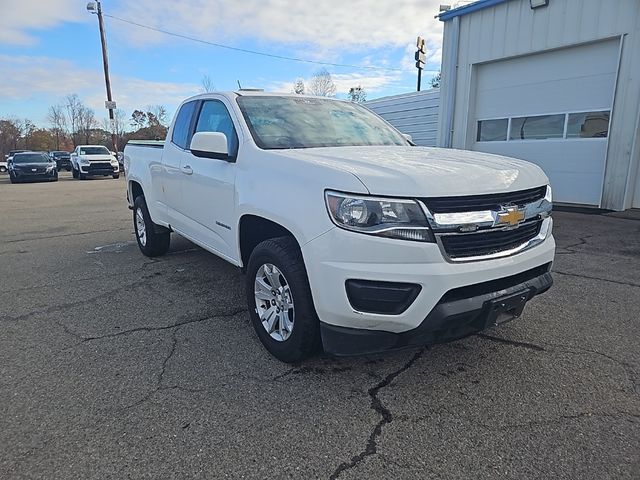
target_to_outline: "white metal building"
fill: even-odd
[[[438,123],[439,95],[439,88],[385,97],[365,102],[365,106],[385,119],[403,133],[411,135],[413,142],[421,146],[436,146],[436,142]]]
[[[444,22],[443,56],[438,133],[438,145],[496,153],[525,159],[539,164],[551,179],[555,201],[619,210],[640,206],[640,0],[480,0],[474,3],[442,13],[439,18]]]

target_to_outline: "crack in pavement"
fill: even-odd
[[[583,347],[560,344],[547,343],[543,342],[546,347],[530,343],[512,340],[501,337],[492,336],[482,333],[478,333],[474,336],[494,342],[539,352],[545,352],[558,354],[560,353],[576,355],[595,355],[603,357],[613,362],[623,370],[632,387],[634,393],[639,394],[640,387],[639,382],[635,379],[638,375],[633,365],[603,352]]]
[[[422,356],[428,347],[423,347],[407,362],[400,368],[389,374],[381,381],[367,391],[371,399],[370,408],[380,415],[381,418],[375,426],[369,436],[363,451],[352,457],[350,461],[341,463],[328,479],[335,480],[345,471],[354,468],[367,457],[377,453],[377,439],[382,433],[383,426],[393,421],[393,416],[391,412],[382,402],[378,397],[379,391],[391,384],[398,376],[406,371],[413,366],[416,361]]]
[[[247,311],[247,308],[240,308],[228,313],[214,314],[210,314],[193,319],[189,319],[169,325],[155,326],[144,326],[98,336],[90,337],[83,337],[81,342],[72,347],[91,341],[113,338],[139,332],[149,332],[176,329],[185,325],[221,318],[233,317],[239,314]]]
[[[527,349],[535,351],[545,351],[547,350],[543,347],[535,344],[507,339],[500,337],[491,336],[486,334],[481,333],[477,333],[475,336],[491,341],[504,344]]]
[[[5,240],[2,242],[6,244],[11,243],[16,243],[28,241],[41,240],[51,239],[56,238],[76,236],[110,232],[119,231],[129,230],[128,226],[127,228],[119,228],[103,230],[92,231],[86,232],[81,232],[66,234],[57,235],[41,236],[32,237],[28,238],[24,238],[13,240]]]
[[[607,282],[622,285],[636,287],[640,287],[640,284],[631,282],[626,282],[598,277],[572,273],[568,272],[564,272],[556,270],[553,270],[552,273],[557,274],[582,278]]]
[[[134,288],[141,287],[147,288],[146,282],[148,278],[143,276],[142,279],[136,281],[125,285],[121,285],[116,288],[95,296],[77,301],[65,302],[42,309],[30,311],[30,312],[20,315],[14,317],[6,315],[0,316],[0,320],[5,321],[14,321],[16,322],[27,319],[33,316],[41,314],[48,314],[61,311],[79,306],[90,304],[94,304],[98,300],[105,297],[110,298],[115,294],[121,291],[126,291]]]
[[[146,402],[156,393],[162,388],[163,381],[167,366],[176,351],[178,341],[177,338],[177,333],[183,325],[179,325],[173,329],[171,346],[161,365],[160,371],[157,377],[156,386],[145,394],[142,398],[131,404],[122,407],[122,410],[133,408]]]
[[[588,243],[587,239],[592,238],[594,235],[588,235],[583,237],[579,237],[579,241],[573,244],[568,245],[563,247],[564,246],[558,246],[558,249],[567,250],[569,252],[560,252],[556,251],[557,256],[562,254],[567,255],[578,253],[581,251],[576,248]]]

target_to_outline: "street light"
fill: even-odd
[[[101,4],[100,0],[87,3],[86,8],[89,13],[96,14],[98,19],[101,41],[103,61],[107,98],[107,102],[105,102],[105,106],[109,111],[109,115],[112,133],[112,141],[115,152],[118,152],[117,137],[115,132],[114,111],[116,105],[112,98],[109,70],[107,49],[106,42],[106,36],[105,32]]]

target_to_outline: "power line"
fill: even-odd
[[[208,45],[239,52],[290,61],[337,67],[372,70],[387,71],[406,71],[400,68],[393,68],[385,67],[356,65],[317,61],[300,58],[286,56],[273,54],[216,43],[182,34],[177,33],[146,25],[105,13],[103,13],[104,16],[126,23],[157,32],[176,37]]]

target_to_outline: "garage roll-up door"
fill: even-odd
[[[554,190],[554,200],[569,203],[600,205],[606,157],[608,128],[618,62],[619,38],[599,42],[478,65],[475,72],[475,98],[472,128],[475,134],[471,149],[516,157],[531,161],[542,167],[550,179]]]

